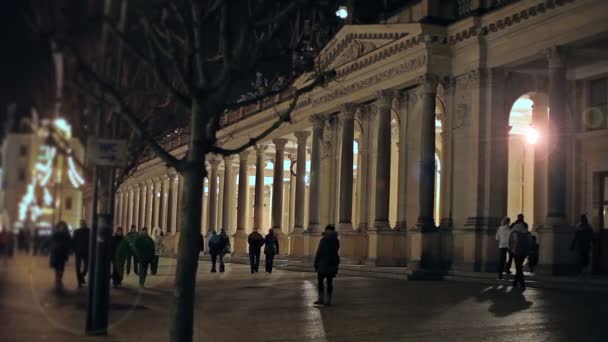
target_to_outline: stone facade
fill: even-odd
[[[345,26],[321,52],[317,61],[318,67],[336,69],[337,79],[325,87],[318,87],[298,100],[290,122],[271,133],[263,143],[238,158],[209,156],[209,182],[205,192],[202,232],[223,227],[235,237],[235,254],[246,253],[245,235],[253,229],[277,231],[285,257],[304,260],[313,256],[323,227],[335,223],[342,240],[341,255],[349,263],[494,272],[497,260],[495,232],[501,219],[508,214],[509,196],[514,196],[510,166],[511,113],[517,100],[523,96],[533,102],[532,126],[540,132],[539,144],[534,146],[532,193],[533,232],[541,245],[540,270],[557,273],[570,271],[575,257],[566,249],[580,213],[587,213],[596,228],[603,228],[604,174],[608,169],[605,158],[608,141],[607,107],[596,108],[590,98],[595,93],[608,90],[596,84],[608,72],[606,35],[608,31],[608,2],[596,0],[535,0],[527,1],[505,1],[491,11],[443,25],[400,22],[399,15],[382,25]],[[117,225],[153,223],[177,237],[180,178],[156,159],[144,162],[117,192]],[[226,114],[217,137],[224,148],[236,148],[269,126],[289,104],[289,93],[280,95]],[[185,154],[185,145],[172,151],[177,155]],[[590,118],[602,122],[590,128]],[[305,84],[304,76],[295,85]]]

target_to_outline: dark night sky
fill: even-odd
[[[48,41],[32,31],[25,18],[25,7],[28,1],[22,0],[4,0],[0,15],[0,41],[3,47],[0,57],[0,137],[3,135],[9,120],[7,110],[7,106],[12,103],[18,103],[17,115],[25,115],[29,114],[28,108],[33,105],[45,108],[54,95],[53,68]]]

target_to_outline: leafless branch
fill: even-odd
[[[123,116],[137,134],[147,143],[148,143],[153,152],[157,154],[162,160],[179,171],[183,170],[185,166],[183,161],[180,160],[172,155],[167,151],[144,129],[144,125],[134,112],[130,108],[120,93],[113,86],[103,79],[85,63],[79,60],[79,66],[81,71],[105,91],[116,103],[120,109],[119,114]]]
[[[319,85],[326,83],[335,77],[335,71],[332,70],[318,75],[311,83],[295,91],[293,98],[292,98],[288,107],[284,112],[279,115],[278,120],[257,136],[250,138],[248,142],[237,148],[233,149],[226,149],[216,146],[210,146],[210,152],[222,155],[228,155],[240,153],[248,148],[256,145],[260,141],[266,137],[275,130],[279,128],[282,124],[291,121],[291,115],[301,95],[310,91]]]

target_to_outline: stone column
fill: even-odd
[[[126,222],[127,222],[127,226],[131,226],[133,224],[133,220],[134,200],[134,190],[132,186],[131,185],[128,189],[128,202]]]
[[[303,234],[304,230],[304,222],[306,186],[305,180],[306,172],[306,156],[307,140],[310,135],[310,131],[299,131],[294,134],[297,139],[297,158],[295,182],[294,224],[293,231],[290,236],[289,242],[290,244],[289,253],[291,257],[301,257],[308,254],[305,244],[305,238]],[[292,181],[292,188],[294,185]]]
[[[304,230],[304,219],[305,199],[306,185],[305,181],[306,171],[306,148],[307,140],[310,135],[310,131],[300,131],[295,133],[297,140],[297,162],[295,192],[295,198],[294,231],[300,233]]]
[[[218,188],[217,213],[217,227],[220,229],[224,227],[223,222],[223,210],[224,196],[225,176],[224,178],[225,173],[223,172],[218,172],[219,178]]]
[[[145,226],[151,229],[152,223],[153,225],[154,195],[155,190],[154,181],[151,179],[147,181],[148,194],[147,203],[147,214]]]
[[[161,216],[159,224],[159,228],[165,233],[169,232],[168,225],[169,227],[169,197],[170,193],[169,188],[169,175],[166,174],[161,177],[161,196],[160,200],[161,212]]]
[[[375,201],[374,224],[367,233],[367,258],[366,263],[378,266],[403,266],[406,262],[404,250],[407,242],[405,234],[397,230],[390,229],[389,218],[391,148],[391,111],[393,96],[393,91],[381,91],[375,104],[376,110],[375,116],[377,125],[375,134],[376,142],[376,147]],[[371,192],[370,187],[367,192]]]
[[[261,230],[262,228],[264,212],[264,180],[265,158],[266,145],[259,145],[255,147],[256,153],[256,170],[255,185],[254,208],[254,221],[253,230]]]
[[[370,149],[371,127],[370,120],[372,113],[372,109],[370,105],[364,105],[360,107],[358,116],[362,126],[361,139],[360,139],[358,152],[360,156],[360,167],[358,171],[359,185],[359,190],[360,192],[358,196],[359,204],[358,203],[359,212],[358,225],[357,229],[362,232],[367,232],[369,225],[369,209],[370,203],[369,199],[370,193]]]
[[[540,248],[538,273],[559,275],[573,272],[575,268],[569,250],[571,238],[571,230],[566,221],[566,182],[567,178],[566,165],[566,155],[568,148],[566,125],[566,105],[567,89],[565,57],[560,48],[554,47],[547,50],[549,81],[549,116],[548,125],[544,139],[548,141],[547,176],[547,215],[542,228],[538,230],[538,236]]]
[[[418,90],[421,103],[421,148],[420,153],[421,161],[419,175],[420,179],[419,186],[419,213],[417,225],[421,230],[435,229],[434,214],[435,167],[435,115],[437,86],[438,80],[435,75],[424,75],[419,78],[419,85]]]
[[[177,194],[177,212],[181,214],[181,209],[183,204],[182,201],[182,197],[181,197],[183,192],[184,178],[180,175],[178,175],[177,178],[178,185]],[[178,215],[177,218],[176,229],[176,233],[179,233],[180,229],[181,221],[181,215]]]
[[[339,219],[337,229],[339,231],[352,231],[352,205],[353,183],[353,158],[354,122],[354,114],[356,107],[352,104],[344,104],[338,117],[341,122],[342,129],[341,132],[341,162],[340,166],[339,215]],[[390,123],[390,112],[389,114],[389,125]]]
[[[240,163],[239,166],[238,202],[237,217],[237,224],[236,231],[234,235],[234,254],[243,256],[247,255],[247,236],[246,229],[248,213],[248,191],[249,187],[248,164],[248,159],[250,151],[247,150],[240,153],[239,158]]]
[[[123,193],[121,189],[119,189],[116,196],[118,205],[117,206],[115,221],[115,226],[122,226],[122,219],[121,221],[122,213],[122,209],[123,201],[122,196],[123,198]]]
[[[153,223],[151,227],[148,228],[150,233],[154,227],[159,227],[160,223],[161,214],[162,186],[162,181],[160,177],[155,179],[154,192],[154,206]]]
[[[325,119],[324,115],[313,115],[310,120],[312,121],[313,125],[311,161],[309,200],[309,220],[307,230],[310,234],[318,233],[320,229],[320,220],[321,184],[321,164],[323,144],[323,134]]]
[[[272,209],[272,220],[271,227],[275,229],[275,234],[283,234],[281,225],[283,212],[283,182],[284,172],[283,168],[284,160],[284,150],[287,140],[280,138],[272,140],[276,150],[274,166],[273,182]]]
[[[376,174],[375,215],[374,230],[390,230],[389,221],[390,170],[391,142],[391,108],[392,94],[388,91],[381,91],[378,95],[378,99],[375,104],[377,109],[378,122],[377,129],[377,154]]]
[[[177,174],[172,174],[170,177],[170,190],[171,194],[170,209],[171,212],[169,226],[167,230],[173,233],[177,232],[178,203],[179,197],[179,178]]]
[[[140,214],[139,216],[140,208],[140,193],[139,184],[135,184],[134,187],[134,204],[133,219],[133,223],[137,226],[139,226],[139,220]]]
[[[141,192],[140,197],[140,212],[139,227],[144,226],[146,223],[147,211],[147,184],[143,181],[140,185]]]
[[[291,234],[292,233],[295,225],[296,196],[297,178],[291,171],[296,172],[298,171],[293,169],[295,163],[296,170],[298,166],[296,153],[293,153],[289,155],[290,163],[291,161],[290,168],[290,174],[288,191],[289,207],[289,215],[288,226]]]
[[[396,95],[398,99],[400,119],[399,136],[399,147],[398,170],[398,187],[397,210],[397,224],[396,229],[407,230],[407,187],[408,165],[407,160],[408,156],[407,151],[407,130],[408,114],[407,110],[408,106],[408,95],[406,91],[399,91]]]
[[[209,162],[210,166],[209,187],[209,207],[208,216],[209,220],[208,225],[208,232],[217,231],[217,214],[218,182],[217,180],[218,176],[218,169],[220,160],[211,159]]]
[[[222,223],[222,227],[228,235],[231,231],[231,194],[233,190],[232,164],[233,160],[233,156],[224,156],[224,183],[223,196]]]
[[[340,127],[338,118],[335,116],[329,118],[331,142],[330,168],[329,194],[328,224],[336,225],[337,212],[339,204],[338,194],[339,190],[339,186],[338,182],[340,161],[339,160],[339,133]]]
[[[566,166],[565,125],[566,117],[565,108],[566,88],[567,84],[566,77],[566,71],[564,61],[564,57],[559,48],[555,47],[548,50],[547,54],[549,69],[549,127],[547,139],[549,140],[550,151],[548,157],[548,185],[547,218],[546,222],[548,225],[561,224],[565,218],[566,208],[566,195]]]

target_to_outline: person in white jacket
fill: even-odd
[[[502,220],[501,224],[496,233],[496,240],[498,243],[499,252],[498,273],[498,279],[503,279],[503,272],[505,271],[505,267],[509,246],[510,224],[510,217],[506,217]]]
[[[155,227],[152,232],[152,240],[154,241],[155,247],[154,257],[151,263],[151,275],[156,275],[157,274],[160,255],[162,254],[164,248],[163,243],[164,238],[163,236],[162,229],[158,227]]]

